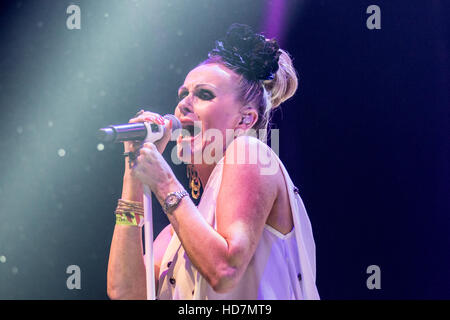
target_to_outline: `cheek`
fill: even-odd
[[[207,128],[228,129],[233,127],[236,116],[236,112],[234,112],[235,105],[231,104],[230,102],[224,101],[219,101],[206,104],[199,104],[197,113],[200,119],[204,122],[204,126]]]

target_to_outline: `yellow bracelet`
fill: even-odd
[[[116,210],[116,224],[121,225],[125,225],[141,227],[144,225],[144,219],[143,215],[135,213],[136,212],[130,211],[122,211]]]

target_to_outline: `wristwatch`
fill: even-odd
[[[163,209],[166,214],[170,214],[178,205],[183,197],[188,196],[188,193],[184,190],[180,191],[177,191],[169,193],[164,200]]]

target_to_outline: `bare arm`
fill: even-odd
[[[107,276],[107,290],[108,296],[112,299],[146,299],[146,272],[143,255],[142,236],[142,230],[140,227],[123,225],[116,225],[114,231],[110,251]],[[128,161],[126,158],[122,194],[121,199],[142,202],[143,200],[143,191],[142,184],[137,178],[132,176],[131,171],[128,165]],[[167,247],[171,237],[172,229],[169,224],[158,236],[153,243],[153,247],[155,274],[155,283],[157,288],[161,260]],[[130,120],[130,123],[143,121],[145,117],[152,114],[146,111],[139,117]],[[125,142],[125,151],[135,151],[138,144],[134,144]],[[160,143],[159,148],[160,152],[163,151],[170,137],[166,136]]]
[[[263,230],[265,223],[277,196],[278,191],[274,176],[260,174],[260,164],[232,165],[224,164],[222,182],[217,201],[216,215],[217,219],[217,231],[205,221],[196,207],[190,199],[186,197],[181,201],[179,206],[168,216],[174,230],[180,239],[191,261],[216,292],[226,292],[233,288],[241,278],[249,263],[255,251]],[[176,179],[169,185],[164,187],[158,198],[162,203],[163,196],[169,190],[173,191],[182,187]]]
[[[143,257],[142,236],[142,231],[139,227],[123,225],[116,225],[114,231],[111,245],[108,265],[107,282],[107,288],[108,296],[112,299],[146,299],[146,271]],[[170,224],[163,229],[153,243],[154,264],[155,276],[155,288],[157,288],[161,261],[173,234],[173,230]],[[132,177],[125,175],[124,180],[124,185],[122,193],[122,199],[134,201],[142,201],[142,188],[140,182],[136,183],[130,180]]]
[[[142,237],[142,232],[141,228],[134,226],[116,225],[114,231],[111,245],[108,265],[107,282],[107,288],[108,296],[112,299],[146,299],[146,276],[143,258]],[[134,201],[142,201],[143,192],[141,183],[130,176],[127,167],[125,170],[122,194],[122,199]]]

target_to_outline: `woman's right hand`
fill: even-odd
[[[122,198],[123,199],[135,201],[142,201],[142,184],[137,177],[134,177],[131,173],[130,165],[129,161],[130,161],[129,157],[125,157],[125,168],[123,181]],[[129,123],[148,122],[152,122],[158,124],[164,124],[164,118],[158,114],[142,110],[140,110],[135,117],[129,120]],[[166,128],[163,138],[155,142],[154,143],[160,153],[162,153],[170,140],[171,132],[171,123],[167,121]],[[143,141],[124,141],[124,152],[132,152],[139,156],[139,149],[143,146]]]
[[[157,148],[160,153],[164,153],[163,152],[167,145],[170,140],[171,132],[171,125],[170,121],[165,120],[161,115],[141,109],[136,115],[135,117],[129,120],[129,123],[149,122],[165,126],[164,135],[159,141],[153,142]],[[124,152],[135,152],[139,150],[143,143],[143,141],[124,141]]]

